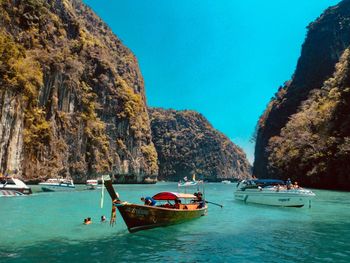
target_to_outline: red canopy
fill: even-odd
[[[179,193],[171,192],[162,192],[157,194],[152,197],[155,200],[174,200],[182,198],[187,199],[194,199],[197,197],[192,194]]]

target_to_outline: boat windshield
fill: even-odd
[[[281,180],[271,179],[261,179],[257,180],[252,180],[255,185],[264,187],[265,186],[283,185],[285,185],[285,182]]]
[[[285,186],[285,182],[281,180],[271,179],[259,179],[257,180],[246,180],[242,181],[241,184],[240,188],[243,189],[252,189],[260,187],[265,188],[265,187],[274,186]],[[239,186],[240,184],[240,183],[238,184]]]
[[[60,181],[57,179],[48,179],[47,182],[50,183],[57,183]]]
[[[11,185],[15,185],[15,182],[10,178],[0,178],[0,183],[3,184]]]

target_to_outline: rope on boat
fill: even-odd
[[[110,226],[114,226],[116,222],[116,207],[113,203],[112,205],[111,216],[110,222]]]

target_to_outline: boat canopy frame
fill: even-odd
[[[173,200],[182,199],[194,199],[198,198],[194,195],[192,194],[183,193],[171,192],[160,192],[152,197],[152,199],[157,200],[155,201],[160,201],[165,200],[163,201],[169,200],[169,201]]]

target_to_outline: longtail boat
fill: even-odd
[[[120,200],[112,185],[112,181],[107,179],[104,182],[106,188],[112,200],[112,219],[115,214],[115,207],[117,208],[128,228],[129,232],[134,232],[158,227],[171,225],[180,223],[206,215],[208,208],[204,199],[192,194],[169,192],[162,192],[155,195],[151,198],[161,204],[155,206],[135,204],[124,202]],[[180,202],[179,200],[184,200],[184,203]]]

